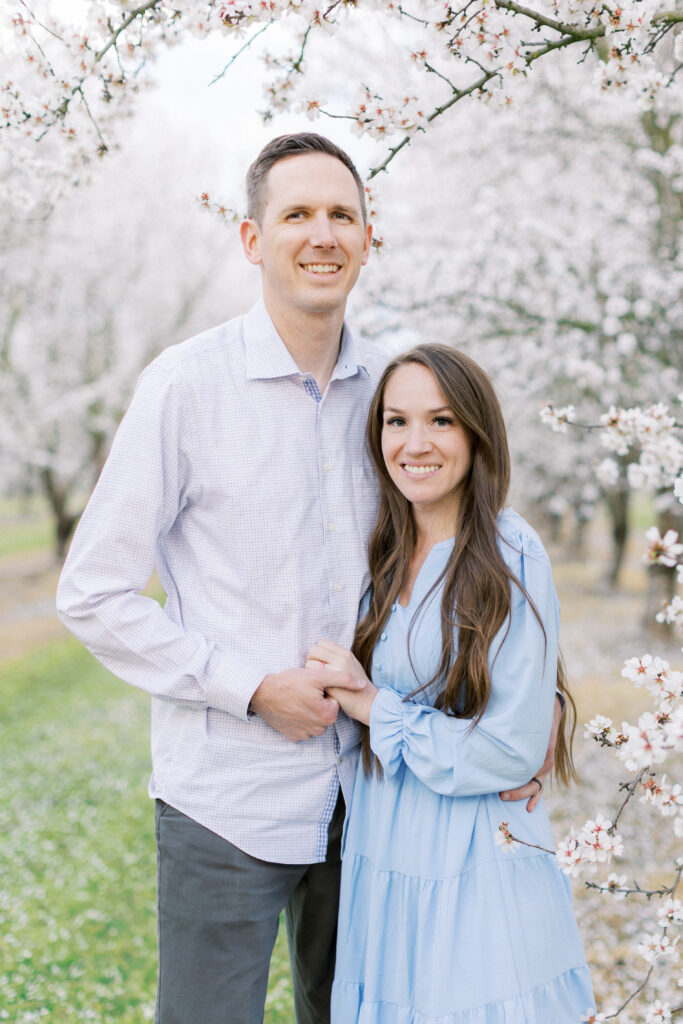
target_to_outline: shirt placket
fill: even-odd
[[[316,404],[316,446],[320,508],[322,513],[323,543],[328,593],[328,632],[334,636],[342,626],[346,614],[344,596],[344,575],[341,570],[343,553],[340,549],[339,533],[336,512],[343,498],[342,461],[334,456],[339,446],[339,431],[342,425],[334,422],[334,404],[329,395],[329,389],[322,395],[314,378],[310,375],[302,375],[301,382],[306,392]],[[338,728],[335,724],[333,736],[335,772],[327,794],[319,827],[319,854],[324,854],[327,842],[327,830],[337,802],[340,784],[344,781],[344,789],[351,792],[344,775],[345,763]]]

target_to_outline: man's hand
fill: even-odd
[[[508,791],[504,791],[499,794],[501,799],[505,801],[517,801],[527,799],[527,811],[532,812],[541,798],[545,777],[549,775],[553,768],[555,751],[562,713],[562,706],[558,697],[556,695],[553,719],[549,743],[543,765],[536,774],[535,778],[519,788]],[[541,783],[540,788],[535,779],[537,778]]]
[[[337,688],[355,690],[362,689],[362,683],[348,673],[328,670],[312,670],[303,668],[286,670],[267,675],[253,694],[250,704],[251,710],[288,739],[295,742],[322,735],[328,727],[335,722],[339,708],[337,700],[326,695],[325,691],[330,684]]]
[[[349,650],[331,640],[321,640],[308,652],[306,664],[308,670],[324,667],[326,684],[325,688],[329,696],[337,701],[342,710],[349,716],[369,726],[371,706],[378,691],[367,676],[359,662]],[[339,689],[330,677],[342,673],[360,681],[360,689]]]

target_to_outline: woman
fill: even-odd
[[[511,856],[496,840],[502,820],[516,838],[547,848],[554,844],[543,802],[529,815],[521,802],[504,804],[497,793],[524,784],[543,761],[550,731],[558,672],[558,606],[548,558],[537,535],[512,509],[503,509],[509,481],[509,459],[502,413],[489,379],[471,359],[444,345],[423,345],[393,360],[384,371],[369,413],[368,442],[380,482],[381,505],[370,548],[371,584],[352,653],[326,640],[310,650],[309,660],[366,676],[366,687],[360,692],[330,690],[345,712],[363,724],[363,754],[345,833],[337,962],[332,1015],[336,1024],[578,1024],[593,1002],[589,975],[572,910],[568,883],[550,854],[524,844]],[[558,773],[567,782],[573,770],[566,741],[558,742]]]

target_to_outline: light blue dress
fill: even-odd
[[[407,608],[396,605],[373,654],[372,679],[381,690],[373,703],[370,726],[372,748],[383,766],[383,779],[365,777],[360,765],[345,831],[336,973],[332,1001],[332,1024],[578,1024],[594,1001],[583,949],[572,910],[569,883],[549,854],[524,846],[507,853],[494,840],[500,821],[507,821],[514,835],[552,850],[553,838],[543,802],[529,815],[525,802],[502,803],[497,792],[526,783],[544,760],[553,715],[559,610],[548,557],[536,533],[510,508],[499,516],[502,556],[532,598],[545,626],[545,638],[527,600],[513,586],[511,620],[496,639],[490,653],[492,694],[483,718],[468,736],[469,721],[448,716],[431,706],[428,692],[408,697],[437,668],[440,646],[440,587],[417,619],[411,635],[412,667],[407,652],[407,633],[415,611],[444,568],[454,541],[436,543],[423,564]]]

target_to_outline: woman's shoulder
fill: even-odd
[[[497,518],[497,524],[499,535],[499,546],[504,559],[513,570],[525,559],[532,559],[541,563],[549,564],[549,558],[545,548],[538,534],[530,524],[511,507],[507,507],[500,512]]]

